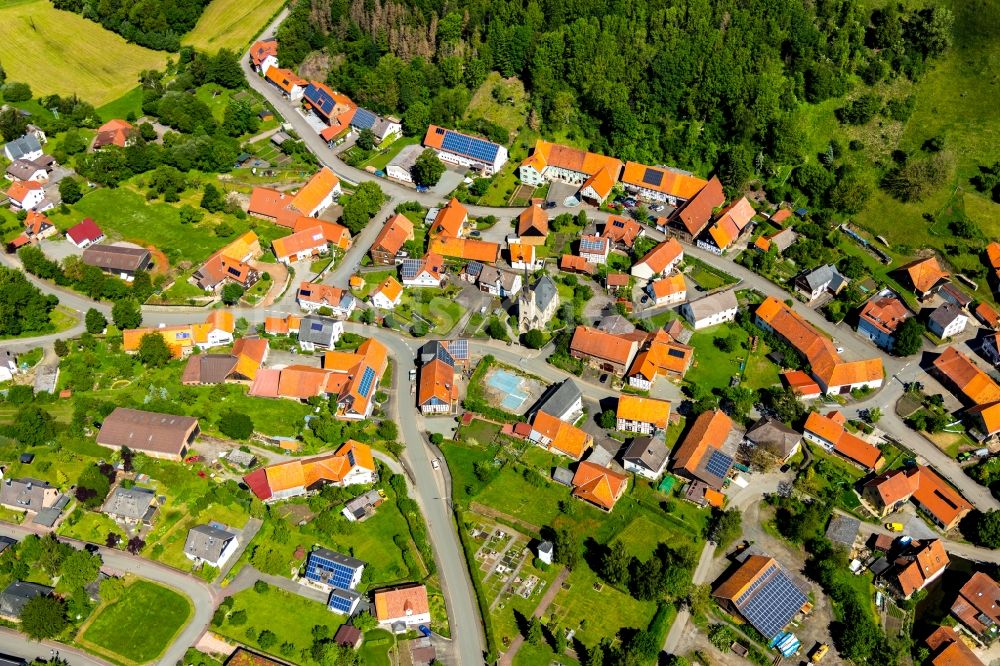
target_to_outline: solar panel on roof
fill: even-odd
[[[654,187],[660,186],[663,176],[663,172],[653,168],[647,167],[644,173],[642,181],[644,183]]]
[[[328,603],[328,607],[339,612],[346,614],[350,612],[354,601],[353,596],[340,591],[332,592]]]
[[[365,367],[359,387],[359,392],[362,396],[367,397],[373,387],[375,376],[375,371],[370,367]]]
[[[355,127],[363,129],[371,129],[379,117],[372,112],[359,107],[356,110],[350,124]]]
[[[765,584],[740,609],[745,618],[768,639],[772,638],[782,631],[801,609],[808,599],[793,583],[784,571],[779,570],[767,580]]]
[[[623,228],[626,226],[625,225],[624,221],[620,220],[614,220],[612,223],[613,226],[617,228]]]
[[[469,358],[468,340],[463,339],[459,340],[453,340],[448,343],[448,350],[455,359],[464,360]]]
[[[480,139],[451,131],[446,131],[441,147],[443,150],[484,162],[492,163],[495,159],[499,149],[499,145]]]
[[[437,129],[436,127],[435,133],[438,135],[442,135],[445,133],[445,129],[438,127]]]
[[[719,451],[713,450],[706,465],[706,471],[711,474],[720,478],[724,478],[733,464],[733,459],[729,456]]]
[[[595,238],[582,238],[580,242],[580,247],[581,251],[603,251],[604,245],[603,239]]]
[[[312,331],[317,332],[322,331],[323,329],[323,324],[320,322],[313,322],[310,327]]]
[[[678,349],[668,349],[668,355],[677,358],[683,358],[685,355],[683,351]]]
[[[454,359],[449,352],[447,348],[443,345],[439,343],[436,349],[436,358],[444,362],[450,366],[454,368]]]
[[[423,261],[418,259],[404,259],[401,268],[401,276],[404,280],[414,278],[420,271]]]

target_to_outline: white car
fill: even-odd
[[[440,468],[440,464],[438,459],[434,459],[431,461],[432,467],[432,468],[436,470]]]
[[[836,351],[839,354],[843,354],[844,352],[844,348],[842,347],[838,347],[837,346]]]

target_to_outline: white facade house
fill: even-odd
[[[610,251],[610,241],[608,238],[594,235],[585,235],[580,237],[578,255],[591,264],[599,265],[607,263],[607,259]]]
[[[16,356],[8,350],[4,350],[0,352],[0,382],[11,380],[15,374],[19,373],[19,369]]]
[[[207,334],[206,340],[196,344],[200,349],[207,349],[215,347],[231,345],[234,341],[234,337],[232,332],[214,326]]]
[[[963,312],[961,308],[953,303],[947,302],[933,311],[928,319],[928,329],[940,338],[944,339],[950,338],[963,332],[967,326],[968,318]]]
[[[196,564],[206,564],[212,567],[219,568],[223,567],[237,550],[239,546],[237,535],[224,529],[220,525],[209,524],[196,526],[189,531],[183,552],[187,558]]]
[[[722,323],[735,320],[738,312],[738,303],[734,290],[727,290],[681,305],[681,313],[693,326],[696,331]]]
[[[683,248],[674,237],[660,243],[650,250],[631,267],[630,274],[637,279],[647,281],[652,280],[659,276],[667,275],[677,267],[684,258]]]
[[[371,302],[374,307],[385,310],[389,310],[393,309],[400,304],[403,293],[402,287],[395,279],[390,277],[372,293]]]
[[[477,170],[487,177],[497,173],[508,160],[508,151],[504,146],[476,137],[433,125],[430,125],[423,141],[424,146],[435,150],[443,162]]]
[[[30,181],[23,182],[15,182],[7,192],[10,202],[15,209],[28,211],[41,209],[40,205],[45,199],[45,195],[43,187],[38,182]]]
[[[675,274],[668,277],[657,280],[652,282],[647,285],[647,291],[655,306],[661,306],[682,303],[687,300],[686,284],[682,274]]]
[[[386,170],[387,177],[406,183],[413,183],[413,179],[411,170],[417,159],[424,150],[423,146],[414,144],[403,148],[387,165]]]

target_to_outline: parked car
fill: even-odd
[[[606,382],[608,378],[608,374],[605,373],[600,376],[600,381],[601,383],[605,383]]]
[[[417,377],[417,373],[416,369],[410,369],[409,372],[409,380],[411,381],[415,381]]]
[[[653,207],[652,210],[656,212],[659,212],[665,209],[664,205],[660,204]]]
[[[439,459],[436,458],[431,461],[432,467],[432,468],[436,470],[440,468],[440,464]]]
[[[624,202],[625,206],[631,208],[636,207],[638,203],[636,199],[632,198],[628,198],[624,200]]]
[[[481,232],[478,230],[473,230],[468,234],[473,238],[477,238],[481,237]]]
[[[551,209],[556,207],[557,203],[554,201],[548,200],[543,203],[542,206],[543,209]]]
[[[416,187],[417,192],[419,192],[423,193],[428,191],[430,189],[426,186],[418,185]]]
[[[902,532],[904,528],[903,523],[893,522],[884,524],[886,529],[892,532]]]

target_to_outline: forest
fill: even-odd
[[[179,50],[181,37],[195,26],[209,0],[139,0],[135,2],[126,2],[122,0],[102,0],[98,2],[81,0],[52,0],[55,8],[80,14],[86,18],[98,22],[105,28],[121,35],[127,40],[148,48],[175,52]]]

